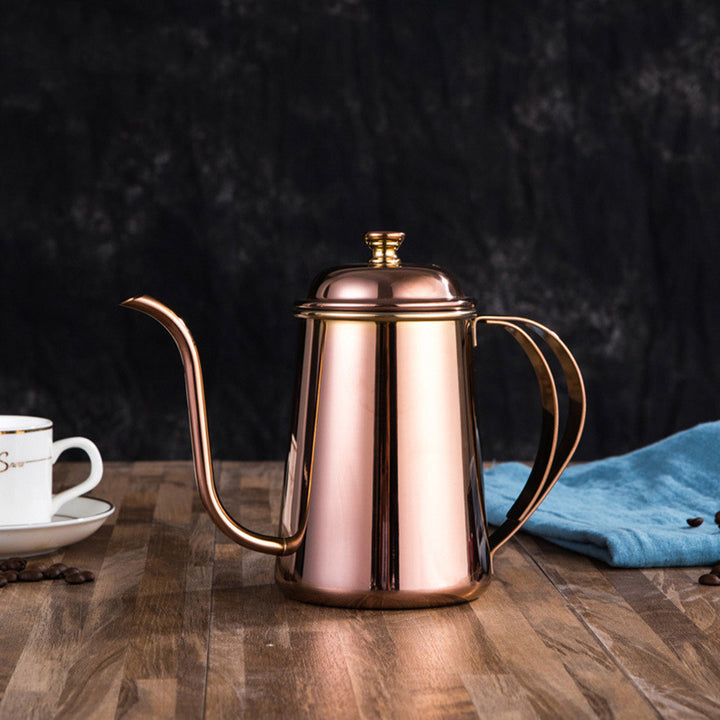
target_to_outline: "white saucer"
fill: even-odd
[[[13,555],[27,556],[45,554],[84,539],[94,533],[114,511],[114,506],[106,500],[88,497],[78,497],[64,504],[49,523],[8,526],[0,526],[0,557],[9,557]]]

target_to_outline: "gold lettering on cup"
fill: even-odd
[[[20,461],[11,461],[4,459],[9,457],[9,451],[4,451],[0,453],[0,473],[3,473],[7,471],[11,468],[20,468],[28,464],[50,460],[51,460],[51,457],[47,457],[28,460]]]

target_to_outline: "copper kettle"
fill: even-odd
[[[575,451],[585,420],[585,395],[581,373],[571,353],[554,332],[526,318],[479,316],[474,301],[463,294],[456,280],[436,266],[403,265],[396,253],[405,235],[397,232],[372,232],[364,236],[373,253],[369,263],[330,269],[315,279],[307,299],[295,305],[295,315],[302,320],[302,363],[299,367],[278,537],[261,535],[244,528],[229,515],[218,496],[213,474],[200,360],[192,337],[183,321],[163,304],[148,296],[131,298],[123,303],[158,320],[173,335],[184,364],[196,482],[205,510],[225,534],[245,547],[278,556],[275,579],[289,598],[330,605],[362,607],[421,607],[455,603],[476,598],[490,578],[494,553],[518,530],[546,496]],[[541,439],[528,481],[502,525],[489,534],[484,515],[481,460],[472,389],[472,353],[478,325],[502,325],[521,345],[536,372],[542,405]],[[562,436],[559,432],[558,394],[550,367],[537,344],[541,339],[556,356],[564,374],[569,406]]]

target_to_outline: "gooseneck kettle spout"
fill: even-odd
[[[191,334],[183,320],[165,305],[150,296],[145,295],[127,299],[120,305],[143,312],[158,321],[172,336],[180,352],[184,368],[195,476],[201,501],[213,521],[227,536],[242,546],[271,555],[281,556],[294,553],[302,540],[306,525],[306,515],[295,534],[287,538],[269,536],[253,532],[235,521],[222,504],[216,489],[210,447],[203,379],[198,351]]]

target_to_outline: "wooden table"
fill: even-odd
[[[193,485],[191,464],[183,462],[108,464],[104,479],[93,495],[111,500],[118,510],[92,537],[42,559],[94,570],[96,582],[72,586],[61,581],[11,584],[0,591],[0,718],[395,718],[716,718],[720,717],[720,588],[698,586],[699,569],[616,570],[522,534],[498,554],[496,576],[484,595],[473,603],[440,609],[404,611],[361,611],[318,607],[285,600],[273,583],[274,559],[241,549],[216,530],[202,510]],[[273,532],[278,517],[282,466],[278,463],[223,462],[216,464],[224,498],[242,522],[260,531]],[[83,467],[68,464],[57,471],[69,482]]]

